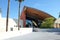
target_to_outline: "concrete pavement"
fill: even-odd
[[[12,37],[14,38],[4,39],[7,40],[60,40],[60,34],[59,36],[60,32],[33,32],[22,36]]]

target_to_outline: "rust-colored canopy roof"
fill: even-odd
[[[46,18],[52,17],[54,16],[52,16],[47,13],[40,10],[37,10],[37,9],[25,6],[24,7],[24,11],[27,17],[29,18],[33,18],[43,20]]]

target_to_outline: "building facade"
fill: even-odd
[[[0,7],[0,32],[6,32],[6,18],[2,17],[2,11]],[[14,31],[19,29],[14,26],[18,24],[11,18],[7,19],[9,20],[8,23],[8,31]]]
[[[54,24],[54,28],[60,28],[60,12],[59,14],[59,18],[56,19]]]

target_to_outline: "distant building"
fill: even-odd
[[[54,28],[60,28],[60,12],[59,14],[59,18],[56,19],[54,24]]]
[[[0,7],[0,32],[5,32],[6,30],[6,18],[3,18],[2,15],[2,11]],[[8,23],[8,31],[11,31],[12,28],[15,28],[15,26],[18,24],[11,18],[7,19],[9,20]],[[14,29],[12,29],[14,30],[16,29]]]

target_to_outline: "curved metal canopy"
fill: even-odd
[[[45,18],[54,17],[45,12],[40,10],[37,10],[37,9],[25,6],[24,5],[24,9],[26,16],[26,18],[29,19],[30,18],[31,19],[35,19],[44,20]]]

